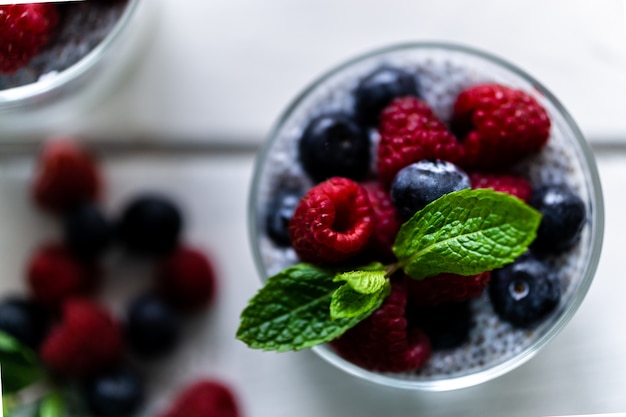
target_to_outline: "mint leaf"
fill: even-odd
[[[337,274],[334,279],[335,282],[344,281],[355,291],[361,294],[372,294],[378,292],[386,284],[386,269],[382,264],[378,264],[367,269],[354,271],[345,272]]]
[[[36,353],[34,351],[6,333],[0,331],[0,364],[2,387],[2,394],[8,394],[16,392],[40,379],[44,376],[44,371],[38,360]]]
[[[419,279],[445,272],[466,275],[471,275],[501,267],[511,262],[525,251],[534,238],[541,219],[541,214],[515,197],[488,189],[477,189],[454,192],[443,196],[429,204],[417,213],[401,227],[396,239],[393,250],[399,261],[398,266],[403,268],[405,273],[415,279]]]
[[[358,323],[364,317],[344,318],[333,320],[330,315],[330,306],[332,295],[341,285],[333,280],[337,271],[322,268],[312,265],[303,263],[288,268],[271,277],[252,299],[242,313],[236,336],[252,348],[281,351],[305,349],[330,341]]]
[[[375,311],[383,302],[391,290],[391,285],[385,276],[385,272],[375,272],[355,271],[355,273],[350,273],[350,277],[347,283],[338,288],[333,294],[330,304],[330,317],[334,320],[345,318],[366,317]],[[363,277],[358,281],[357,276]]]
[[[67,414],[65,412],[66,408],[65,401],[61,394],[57,392],[52,392],[44,397],[39,405],[37,417],[63,417]]]

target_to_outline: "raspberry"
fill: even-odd
[[[59,16],[56,6],[49,4],[19,4],[17,5],[6,5],[0,6],[0,73],[12,73],[29,62],[51,38],[58,24]]]
[[[62,212],[79,203],[87,201],[94,201],[98,196],[102,187],[100,174],[91,156],[73,142],[67,139],[52,141],[45,145],[38,162],[38,171],[35,177],[33,190],[36,203],[42,208],[54,212]]]
[[[532,194],[532,186],[529,181],[522,177],[511,175],[489,174],[475,172],[470,174],[470,180],[473,189],[482,188],[489,188],[499,192],[502,192],[510,194],[519,198],[529,204]]]
[[[396,236],[401,226],[402,221],[391,201],[389,194],[378,182],[371,181],[363,184],[368,196],[373,212],[374,226],[373,231],[365,250],[374,259],[384,262],[392,262],[395,258],[392,249]]]
[[[423,366],[430,356],[431,350],[429,339],[423,331],[418,328],[409,329],[405,313],[407,302],[407,292],[406,283],[401,280],[392,282],[392,289],[390,294],[379,308],[373,314],[350,329],[337,339],[331,342],[332,346],[336,349],[339,355],[359,366],[372,371],[387,372],[404,372],[418,369]]]
[[[211,380],[200,380],[185,388],[176,398],[171,408],[163,417],[237,417],[240,415],[237,401],[231,389],[223,383]]]
[[[212,263],[206,255],[194,249],[187,247],[179,247],[174,253],[170,255],[161,263],[157,279],[157,286],[161,295],[172,307],[180,311],[189,312],[197,311],[207,306],[214,297],[215,289],[215,273]]]
[[[34,253],[28,265],[27,278],[32,297],[44,306],[51,308],[59,308],[64,301],[71,297],[88,293],[96,287],[98,280],[98,272],[95,266],[79,262],[63,245],[54,243],[43,246]]]
[[[426,159],[438,159],[456,163],[462,159],[464,150],[460,142],[450,133],[442,122],[438,120],[426,103],[414,97],[403,97],[395,100],[382,111],[379,131],[381,136],[378,151],[377,169],[381,181],[385,186],[389,185],[398,171],[411,163]]]
[[[449,273],[443,273],[420,280],[416,280],[409,277],[405,277],[408,289],[407,289],[410,302],[419,306],[432,306],[447,302],[456,302],[463,301],[480,296],[490,280],[490,272],[488,271],[477,275],[465,276]]]
[[[63,321],[51,330],[40,349],[41,360],[53,371],[63,376],[80,377],[90,376],[109,369],[120,363],[124,352],[121,332],[118,325],[104,308],[94,302],[84,299],[72,299],[63,305]]]
[[[522,91],[495,84],[482,84],[470,88],[462,92],[455,102],[452,123],[453,130],[462,142],[466,153],[464,163],[464,167],[490,170],[505,168],[527,156],[537,153],[546,143],[549,138],[551,122],[546,111],[533,97]]]
[[[303,262],[320,263],[336,263],[347,259],[361,251],[367,243],[374,228],[374,221],[371,206],[364,188],[354,181],[340,177],[334,177],[315,186],[308,191],[297,206],[289,226],[290,239],[297,254]]]

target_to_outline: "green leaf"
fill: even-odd
[[[400,228],[393,250],[399,261],[398,266],[404,269],[405,273],[415,279],[419,279],[445,272],[466,275],[471,275],[501,267],[511,262],[525,251],[534,238],[541,219],[541,214],[515,197],[488,189],[477,189],[454,192],[443,196],[429,204],[417,213]]]
[[[58,392],[52,392],[44,397],[41,401],[38,409],[38,413],[36,417],[62,417],[66,415],[66,406],[65,401],[62,395]]]
[[[333,293],[330,306],[330,315],[333,320],[345,318],[367,317],[377,309],[378,309],[390,291],[391,286],[388,280],[383,279],[382,284],[376,291],[365,293],[357,291],[348,283],[343,285]]]
[[[44,370],[39,362],[35,352],[11,336],[3,332],[0,332],[0,364],[2,387],[2,394],[8,394],[16,392],[40,379],[44,376]]]
[[[327,342],[334,339],[359,322],[364,317],[345,318],[333,320],[330,315],[330,304],[333,293],[342,285],[333,280],[337,271],[322,268],[308,264],[299,264],[288,268],[271,277],[253,298],[242,312],[236,337],[252,348],[278,351],[299,350]]]
[[[381,291],[387,280],[385,267],[381,265],[379,270],[363,270],[351,271],[337,274],[334,279],[335,282],[344,281],[355,291],[361,294],[371,294]]]

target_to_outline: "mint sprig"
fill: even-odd
[[[504,266],[512,262],[526,250],[528,246],[535,238],[541,217],[540,213],[516,197],[488,189],[468,190],[447,194],[429,204],[417,213],[401,227],[392,250],[399,260],[398,265],[406,274],[415,279],[420,279],[441,273],[453,273],[463,275],[473,275]]]
[[[487,189],[459,191],[445,195],[426,206],[402,226],[392,249],[399,261],[393,265],[371,264],[352,271],[339,271],[302,263],[288,268],[271,277],[252,299],[242,313],[237,337],[252,348],[281,351],[304,349],[333,340],[374,312],[383,302],[390,291],[390,277],[399,269],[412,278],[420,279],[446,272],[464,275],[473,275],[501,267],[513,261],[524,252],[534,239],[541,219],[540,213],[513,196]]]
[[[38,360],[36,353],[13,337],[4,332],[0,332],[0,364],[2,387],[2,394],[12,394],[28,386],[44,377],[45,373],[44,369]]]

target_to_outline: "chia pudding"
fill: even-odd
[[[328,361],[350,373],[385,385],[432,390],[460,388],[488,380],[509,371],[527,360],[558,333],[579,306],[592,280],[599,257],[603,227],[601,191],[593,157],[576,125],[556,99],[536,81],[512,65],[484,53],[453,45],[424,43],[399,46],[375,52],[348,62],[322,77],[295,100],[277,123],[258,159],[254,174],[250,206],[251,241],[256,263],[263,280],[298,262],[298,257],[292,248],[276,244],[266,233],[265,224],[269,202],[278,191],[288,188],[306,191],[314,185],[298,162],[298,139],[309,120],[323,113],[338,111],[350,112],[353,106],[353,92],[360,80],[383,65],[405,69],[414,74],[419,81],[421,96],[442,122],[449,124],[453,105],[460,92],[469,87],[485,83],[496,83],[524,91],[536,99],[547,111],[551,120],[550,136],[546,146],[536,155],[525,159],[510,170],[526,178],[535,189],[545,185],[564,184],[579,195],[585,204],[586,218],[580,239],[576,246],[562,254],[550,257],[546,260],[558,274],[562,293],[558,306],[536,326],[528,329],[517,328],[499,318],[495,313],[486,291],[479,297],[471,300],[472,326],[467,340],[460,347],[435,351],[424,367],[416,371],[388,374],[365,370],[341,358],[326,344],[312,349]],[[377,130],[373,127],[369,132],[373,156],[379,139]],[[375,155],[370,174],[375,177]]]
[[[85,57],[109,35],[124,13],[128,5],[128,1],[124,0],[90,0],[92,1],[60,3],[57,6],[59,14],[59,23],[53,36],[50,40],[27,64],[11,74],[0,74],[0,91],[27,85],[52,78],[77,63]]]

